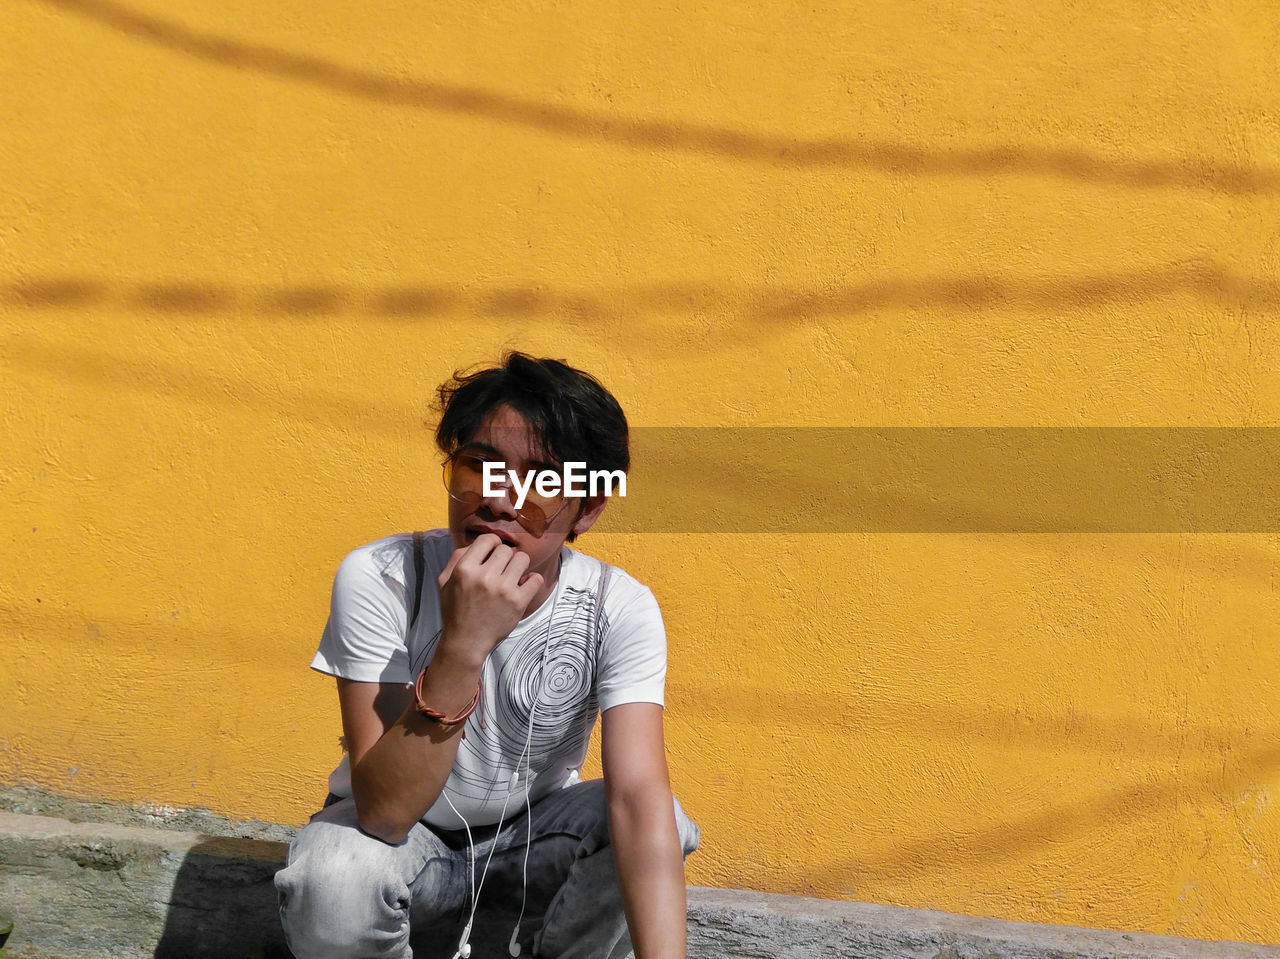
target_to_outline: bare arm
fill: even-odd
[[[395,684],[356,682],[339,678],[337,682],[345,738],[351,764],[352,790],[361,827],[370,834],[393,844],[402,840],[410,828],[437,799],[450,772],[462,734],[462,726],[445,727],[416,711],[411,687]],[[462,669],[446,669],[444,663],[434,662],[424,685],[424,701],[453,715],[469,703],[480,673]]]
[[[687,910],[683,858],[676,827],[663,735],[663,707],[649,703],[620,704],[604,712],[602,722],[602,752],[612,840],[626,915],[637,959],[685,959]]]
[[[399,843],[438,797],[448,777],[462,736],[462,725],[445,727],[417,712],[411,687],[396,684],[356,682],[338,679],[338,692],[351,770],[353,795],[361,829],[388,842]],[[439,579],[443,631],[421,689],[424,702],[447,715],[456,715],[472,701],[487,654],[510,632],[543,582],[539,574],[526,575],[528,556],[502,544],[497,536],[487,535],[454,553]]]

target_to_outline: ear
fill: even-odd
[[[575,535],[580,535],[586,532],[591,528],[602,513],[608,501],[608,497],[603,495],[586,497],[581,511],[577,519],[572,526],[572,530]]]

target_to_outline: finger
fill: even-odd
[[[544,582],[544,578],[541,573],[533,572],[525,575],[518,585],[518,594],[520,598],[525,600],[526,603],[532,601],[533,597],[539,592]]]
[[[513,548],[499,541],[486,558],[482,564],[484,571],[489,574],[500,578],[516,552]]]
[[[438,587],[443,588],[449,580],[455,568],[466,552],[467,548],[463,548],[455,549],[451,555],[445,567],[437,578]]]
[[[443,587],[451,578],[456,567],[465,560],[471,559],[475,561],[469,565],[477,565],[483,562],[494,545],[501,542],[500,538],[492,534],[483,534],[469,545],[455,549],[437,580],[439,586]]]
[[[531,561],[528,555],[522,551],[518,550],[513,550],[513,556],[508,560],[503,576],[511,578],[519,582],[528,568]]]
[[[501,539],[496,534],[483,533],[464,550],[464,556],[459,560],[460,564],[471,567],[478,567],[484,564],[494,550],[504,545]]]

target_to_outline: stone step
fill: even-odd
[[[272,959],[289,956],[280,929],[272,877],[284,861],[286,846],[282,840],[223,835],[119,822],[80,821],[0,811],[0,921],[14,919],[16,926],[5,952],[10,959]],[[689,887],[689,954],[692,959],[1141,959],[1280,959],[1280,947],[1194,940],[1064,926],[1025,924],[896,907],[696,887]]]

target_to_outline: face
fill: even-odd
[[[528,518],[519,516],[503,482],[500,496],[484,498],[473,506],[449,496],[449,526],[455,548],[467,547],[483,533],[494,533],[509,545],[527,554],[530,559],[530,572],[541,572],[549,590],[558,575],[559,552],[570,532],[581,534],[591,527],[607,502],[603,496],[592,499],[567,498],[544,508],[544,515],[551,517],[542,529]],[[560,466],[534,440],[533,433],[524,417],[510,407],[502,405],[490,412],[475,435],[457,451],[463,455],[473,454],[487,460],[502,461],[504,470],[516,470],[521,477],[529,470],[560,470]]]

